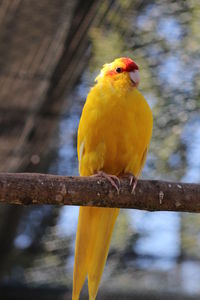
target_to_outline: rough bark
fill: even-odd
[[[167,182],[152,180],[139,180],[136,187],[134,195],[131,191],[128,178],[121,178],[120,192],[118,193],[105,178],[99,177],[80,177],[62,176],[31,173],[0,173],[0,203],[6,203],[23,205],[38,204],[65,205],[97,206],[106,207],[113,207],[139,209],[153,211],[164,211],[193,212],[200,213],[200,185],[196,184]]]

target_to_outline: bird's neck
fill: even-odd
[[[102,78],[102,79],[98,81],[95,87],[97,90],[102,91],[103,91],[104,94],[112,95],[114,97],[119,97],[123,99],[126,99],[128,93],[132,93],[137,90],[137,88],[132,86],[130,82],[123,78],[124,79],[118,80],[113,80],[109,78],[108,79],[104,78]]]

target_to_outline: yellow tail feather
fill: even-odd
[[[89,219],[91,224],[92,219],[91,210],[88,208],[80,207],[78,224],[76,237],[75,254],[74,268],[73,281],[73,293],[72,300],[77,300],[79,299],[79,295],[87,275],[88,263],[87,253],[88,251],[88,246],[90,239],[90,234],[91,236],[90,230],[91,228],[89,223],[88,222]]]
[[[74,272],[73,285],[73,295],[72,300],[78,300],[80,292],[86,277],[88,275],[89,300],[95,300],[99,285],[108,253],[111,237],[115,222],[119,212],[119,209],[100,208],[88,207],[80,207],[79,218],[76,241],[75,256]]]

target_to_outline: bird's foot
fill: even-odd
[[[135,175],[130,175],[130,180],[129,184],[131,188],[131,194],[134,194],[135,193],[135,189],[137,185],[138,180],[137,177],[133,176]]]
[[[102,171],[98,171],[96,174],[92,175],[92,177],[101,176],[102,176],[109,181],[112,186],[116,189],[118,195],[119,195],[120,181],[120,179],[115,175],[108,174]]]
[[[137,177],[132,174],[133,173],[127,173],[123,174],[124,177],[128,177],[129,179],[129,185],[131,188],[131,194],[134,194],[135,193],[135,189],[138,181]]]

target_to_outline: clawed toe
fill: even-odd
[[[93,176],[102,176],[109,181],[112,186],[116,189],[118,195],[119,193],[120,183],[120,179],[115,175],[108,174],[102,171],[100,171],[96,174],[92,175]],[[115,181],[116,179],[117,183]]]
[[[137,177],[136,177],[131,173],[125,173],[124,176],[128,177],[130,179],[129,184],[129,185],[131,188],[131,194],[134,194],[137,183]]]
[[[137,179],[132,173],[130,176],[130,180],[129,184],[131,188],[131,194],[134,194],[137,183]]]
[[[102,176],[109,181],[112,186],[114,187],[117,192],[118,196],[119,195],[120,187],[120,180],[116,175],[108,174],[102,171],[99,171],[95,174],[91,176],[95,177],[98,176]],[[130,173],[125,173],[127,174],[122,174],[122,176],[128,176],[129,179],[130,177],[129,185],[131,188],[131,194],[133,194],[135,193],[135,189],[137,184],[137,177]]]

